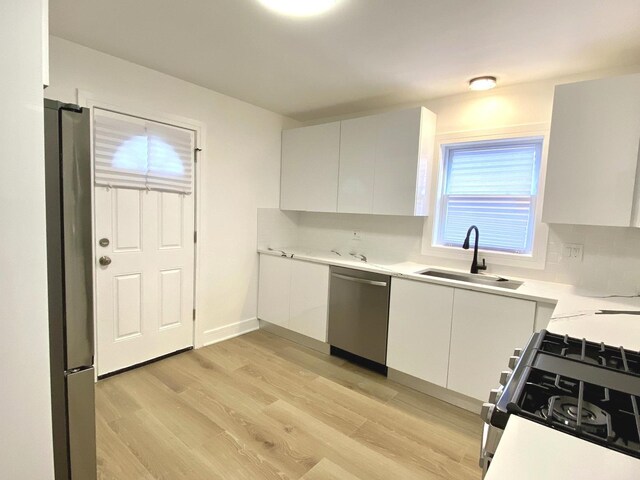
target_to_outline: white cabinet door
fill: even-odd
[[[268,255],[260,255],[259,282],[258,309],[258,318],[265,321],[287,328],[289,325],[289,311],[291,280],[291,261],[287,258]]]
[[[446,388],[449,357],[449,349],[454,292],[454,288],[397,278],[393,278],[391,284],[387,362],[389,367]]]
[[[500,371],[507,369],[507,363],[515,348],[523,348],[533,332],[536,302],[459,289],[456,288],[454,297],[450,357],[449,363],[448,388],[477,399],[486,400],[490,390],[498,385]]]
[[[422,122],[423,111],[426,116],[427,109],[421,108],[415,108],[381,114],[378,119],[380,123],[377,139],[377,145],[375,175],[372,213],[378,214],[401,215],[426,215],[426,183],[433,148],[428,152],[421,149],[425,142],[421,142]],[[421,194],[419,210],[416,208],[417,196],[420,192]]]
[[[338,202],[338,212],[345,213],[371,213],[373,206],[374,183],[379,116],[375,115],[342,121],[341,128],[339,181]]]
[[[280,208],[284,210],[296,210],[326,212],[337,212],[339,160],[340,138],[340,122],[330,123],[282,131],[281,196]]]
[[[327,342],[327,324],[329,281],[329,266],[301,261],[291,260],[291,283],[289,328],[296,332],[323,342]]]
[[[556,86],[555,91],[544,198],[543,222],[613,226],[638,226],[632,218],[640,139],[640,74]]]
[[[49,0],[42,0],[42,77],[43,87],[49,86],[50,76],[50,69],[49,62],[50,64],[49,51]]]
[[[341,129],[340,150],[340,168],[338,198],[338,212],[398,215],[427,215],[429,193],[428,189],[431,160],[433,153],[435,129],[435,114],[421,107],[342,121]]]

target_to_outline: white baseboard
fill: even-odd
[[[257,318],[252,318],[246,320],[204,331],[202,335],[202,346],[206,346],[210,345],[245,334],[258,329],[259,325]]]
[[[296,343],[328,355],[330,354],[330,344],[314,339],[293,331],[259,319],[259,327],[264,330]]]

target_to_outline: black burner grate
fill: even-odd
[[[638,409],[639,398],[633,395],[570,378],[532,368],[517,403],[509,404],[509,409],[513,412],[535,421],[633,456],[640,458],[640,413]]]
[[[640,377],[640,352],[636,352],[632,351],[605,345],[604,343],[597,343],[570,337],[553,334],[547,332],[542,341],[538,350],[553,355],[603,367],[613,370],[628,373]]]

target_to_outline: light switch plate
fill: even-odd
[[[583,256],[583,250],[584,246],[581,244],[563,244],[562,249],[562,257],[563,261],[582,262]]]

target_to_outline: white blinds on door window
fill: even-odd
[[[102,111],[96,109],[94,117],[94,143],[95,183],[98,185],[142,189],[146,189],[147,155],[147,142],[144,121],[131,117],[120,115],[116,118]]]
[[[193,185],[193,165],[194,135],[192,131],[95,108],[94,116],[95,184],[103,186],[155,190],[191,194]]]
[[[153,122],[147,122],[148,154],[148,162],[147,185],[149,189],[190,193],[192,184],[192,161],[194,149],[192,131],[171,127]]]

